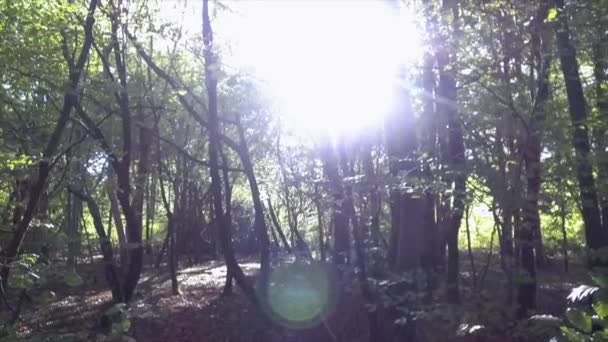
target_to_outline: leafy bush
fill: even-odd
[[[566,311],[564,323],[560,328],[562,336],[562,340],[571,342],[608,341],[608,273],[603,272],[592,276],[594,286],[582,285],[577,287],[572,290],[568,298],[571,303],[570,307]]]

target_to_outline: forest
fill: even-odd
[[[0,341],[128,341],[341,342],[608,341],[608,0],[0,0]]]

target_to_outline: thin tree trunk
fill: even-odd
[[[120,260],[123,265],[126,265],[128,262],[127,245],[127,241],[126,237],[123,223],[118,202],[116,195],[115,184],[115,177],[113,167],[110,167],[108,171],[107,184],[106,189],[107,195],[109,199],[110,205],[110,212],[113,218],[115,224],[118,241]]]
[[[369,285],[367,277],[366,257],[363,238],[361,235],[361,227],[357,215],[354,203],[352,188],[348,185],[342,185],[344,192],[344,207],[351,222],[354,241],[355,246],[356,264],[358,271],[357,275],[362,295],[368,305],[376,305],[375,300]],[[370,342],[384,340],[379,324],[378,310],[368,310],[369,338]],[[347,166],[346,162],[347,158],[343,144],[341,144],[340,162],[344,177],[352,177],[353,175]]]
[[[163,241],[163,243],[159,252],[157,256],[157,258],[155,262],[155,268],[159,269],[161,264],[165,253],[166,252],[169,240],[169,234],[167,233]]]
[[[168,250],[169,268],[171,280],[172,295],[178,295],[180,294],[178,281],[177,276],[177,264],[176,243],[175,224],[174,220],[174,216],[168,214],[169,218],[168,219],[167,227],[168,235]]]
[[[604,232],[608,231],[608,127],[608,36],[606,32],[608,29],[608,8],[599,1],[599,6],[593,8],[596,18],[595,25],[595,36],[592,45],[592,53],[594,68],[595,87],[597,102],[596,104],[598,112],[596,119],[597,124],[594,128],[596,157],[598,170],[598,187],[600,198],[600,204]]]
[[[156,206],[156,175],[153,173],[148,186],[146,204],[146,234],[145,238],[147,255],[152,253],[152,231],[154,223],[155,218]]]
[[[245,132],[238,116],[237,118],[237,128],[239,136],[239,144],[240,142],[239,154],[244,171],[249,183],[254,209],[254,227],[258,240],[260,251],[260,277],[262,285],[264,287],[270,274],[270,244],[268,234],[268,228],[266,224],[264,210],[258,185],[246,140]]]
[[[103,220],[98,205],[89,194],[70,188],[70,192],[87,203],[89,211],[93,219],[94,227],[98,236],[104,264],[105,272],[105,276],[111,291],[113,301],[117,303],[124,301],[120,280],[119,273],[115,264],[114,263],[113,251],[110,238],[107,236],[103,226]]]
[[[470,209],[468,206],[465,210],[465,224],[467,240],[467,246],[471,269],[473,280],[473,288],[477,290],[477,272],[475,264],[473,251],[472,249],[471,236],[469,220],[470,213]]]
[[[267,199],[269,213],[271,218],[271,220],[277,230],[286,250],[287,250],[288,253],[292,253],[292,250],[284,233],[277,218],[274,210],[273,209],[272,203],[270,198]]]
[[[208,123],[207,127],[209,135],[209,159],[214,216],[219,227],[218,232],[223,254],[227,265],[233,268],[235,280],[246,296],[254,305],[256,309],[262,310],[256,293],[254,289],[247,280],[235,257],[232,247],[232,242],[227,232],[227,228],[223,210],[222,197],[221,180],[219,170],[218,154],[220,149],[220,130],[218,114],[217,95],[217,73],[215,70],[217,61],[213,46],[213,35],[209,17],[208,0],[203,0],[203,37],[204,47],[203,52],[205,64],[205,82],[208,98]]]
[[[565,202],[560,204],[560,218],[561,222],[560,226],[562,235],[562,248],[564,268],[565,273],[569,273],[569,268],[568,245],[568,241],[566,225],[566,219],[567,215]]]
[[[107,226],[107,235],[111,242],[112,236],[112,228],[113,214],[111,210],[108,211]]]
[[[443,99],[440,110],[447,119],[448,123],[449,155],[448,163],[453,174],[452,207],[446,226],[447,230],[445,233],[448,249],[447,280],[447,296],[449,301],[454,303],[459,301],[459,268],[458,233],[464,211],[466,192],[465,149],[462,128],[456,105],[457,95],[456,78],[456,50],[450,41],[458,39],[459,31],[459,20],[458,3],[454,0],[444,0],[442,7],[443,17],[451,17],[449,35],[444,40],[438,53],[439,81],[438,96]]]
[[[65,212],[65,233],[68,239],[68,244],[67,266],[73,269],[76,267],[78,257],[80,253],[81,237],[80,233],[81,229],[81,218],[83,211],[82,199],[79,197],[68,191]],[[66,157],[69,161],[67,166],[68,170],[68,177],[76,179],[80,179],[83,175],[80,164],[81,163],[77,155],[76,158],[72,155],[73,149],[70,149],[66,155]],[[83,133],[77,128],[72,128],[72,133],[70,139],[70,143],[72,140],[77,141]],[[79,154],[76,149],[76,154]]]
[[[326,176],[329,182],[330,191],[333,198],[332,205],[333,209],[334,233],[333,262],[337,265],[342,265],[346,264],[350,253],[350,236],[348,226],[349,219],[347,212],[342,183],[342,179],[339,173],[339,167],[336,155],[331,144],[330,140],[326,137],[323,142],[322,155],[323,164]]]
[[[123,47],[120,43],[118,35],[121,8],[113,8],[110,15],[111,27],[111,40],[120,88],[116,93],[122,125],[122,155],[120,159],[114,158],[112,164],[117,177],[117,184],[118,188],[116,194],[124,215],[126,223],[126,229],[128,261],[124,271],[123,292],[125,301],[130,301],[134,294],[142,270],[143,262],[142,230],[143,225],[142,218],[143,190],[142,181],[147,173],[147,156],[148,146],[140,146],[141,159],[140,159],[137,172],[135,193],[131,197],[131,190],[130,167],[132,159],[132,117],[128,92],[126,64]],[[100,138],[104,139],[102,132]],[[146,136],[145,132],[139,132]],[[90,130],[92,125],[88,125]]]
[[[314,186],[315,191],[314,198],[314,202],[317,214],[317,230],[319,242],[319,255],[322,262],[326,261],[325,241],[324,232],[324,228],[323,215],[320,198],[319,188],[316,183]]]
[[[427,137],[423,140],[423,144],[422,148],[426,155],[427,160],[423,160],[423,176],[428,185],[432,184],[435,180],[434,176],[431,170],[431,161],[436,158],[437,134],[437,115],[435,105],[435,96],[434,91],[436,87],[436,78],[433,69],[435,64],[433,56],[430,52],[425,54],[422,78],[422,84],[424,92],[423,113],[424,127]],[[441,263],[439,252],[439,233],[438,224],[436,220],[436,201],[437,197],[433,190],[425,190],[424,229],[425,244],[423,254],[423,264],[428,276],[428,288],[430,292],[435,287],[434,282],[434,272]],[[427,28],[431,31],[433,30],[428,23]]]
[[[220,145],[220,152],[223,164],[225,166],[222,171],[223,173],[223,180],[225,195],[224,193],[225,201],[225,222],[228,232],[227,232],[232,240],[232,225],[233,225],[231,212],[232,206],[231,200],[232,196],[232,187],[230,183],[229,175],[227,167],[228,165],[228,160]],[[229,264],[226,264],[226,277],[224,287],[222,292],[222,296],[228,296],[232,294],[233,284],[233,277],[234,271]],[[221,228],[216,223],[216,230]]]
[[[157,170],[159,181],[160,190],[162,202],[165,210],[167,221],[167,234],[156,263],[156,268],[159,267],[165,250],[168,249],[168,263],[171,281],[172,295],[180,295],[177,277],[177,259],[175,251],[175,227],[174,214],[171,209],[163,180],[163,171],[161,157],[160,141],[157,138],[156,143],[156,156]],[[158,121],[156,121],[154,127],[158,134]],[[177,198],[177,193],[175,197]]]

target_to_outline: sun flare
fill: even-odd
[[[407,8],[393,8],[380,1],[253,1],[240,3],[245,7],[240,14],[227,24],[230,29],[230,39],[235,40],[234,64],[250,67],[256,76],[267,84],[271,92],[285,128],[301,133],[329,133],[354,132],[368,126],[380,123],[383,115],[387,112],[393,97],[398,69],[416,60],[420,51],[419,35],[413,17]]]

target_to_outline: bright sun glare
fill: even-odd
[[[410,9],[387,5],[388,1],[357,1],[353,0],[329,1],[291,1],[260,0],[256,1],[237,1],[233,3],[234,12],[225,16],[221,13],[215,31],[229,41],[233,52],[223,59],[232,66],[252,69],[256,78],[262,80],[269,88],[285,127],[300,133],[326,132],[333,134],[344,132],[355,132],[370,125],[379,124],[383,115],[388,111],[395,93],[396,80],[399,69],[417,60],[420,50],[419,34]]]

